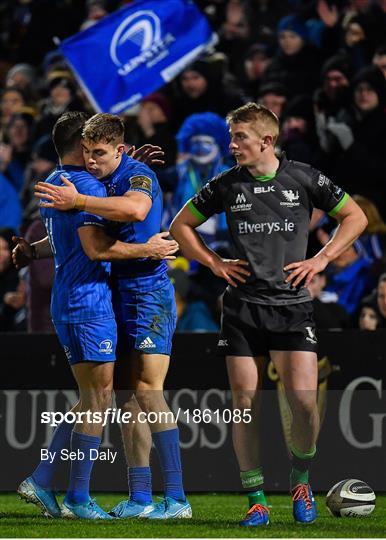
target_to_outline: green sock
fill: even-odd
[[[251,492],[247,493],[249,506],[250,508],[255,504],[260,504],[266,506],[267,506],[267,503],[265,495],[263,490],[261,489],[262,490],[258,490]]]
[[[242,483],[242,487],[249,490],[247,494],[248,497],[249,507],[251,507],[255,504],[260,504],[265,505],[267,504],[263,489],[263,485],[264,479],[263,474],[262,467],[253,470],[247,471],[241,471],[240,476]]]
[[[290,449],[292,454],[292,467],[290,475],[290,483],[291,491],[297,484],[309,484],[309,466],[316,453],[316,447],[314,447],[308,452],[302,452],[292,445]]]
[[[308,484],[309,478],[309,474],[308,470],[302,471],[298,471],[296,468],[292,467],[290,475],[290,484],[291,490],[296,486],[299,484]]]

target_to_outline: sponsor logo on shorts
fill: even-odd
[[[235,204],[230,207],[232,213],[238,212],[249,211],[250,211],[252,206],[252,203],[247,203],[247,201],[246,197],[244,193],[238,193],[235,200]]]
[[[156,346],[149,336],[147,337],[140,343],[139,348],[142,349],[156,348]]]
[[[312,343],[313,344],[317,344],[317,340],[314,329],[311,327],[305,327],[306,333],[307,333],[306,340]]]
[[[226,339],[220,339],[218,342],[218,346],[221,347],[228,347],[228,340]]]
[[[299,198],[299,193],[297,190],[296,192],[292,190],[282,190],[282,193],[286,201],[280,203],[281,206],[291,207],[298,206],[300,205]]]
[[[254,193],[257,194],[263,194],[273,192],[275,192],[275,187],[273,186],[263,186],[261,187],[254,187]]]
[[[105,354],[111,354],[113,351],[113,344],[111,340],[107,339],[104,339],[99,345],[99,352]]]
[[[67,358],[69,361],[72,357],[72,355],[69,347],[68,346],[64,346],[64,351]]]
[[[238,223],[238,234],[243,235],[258,233],[263,233],[269,235],[275,232],[293,232],[295,229],[295,223],[286,219],[281,222],[269,222],[251,223],[244,221]]]

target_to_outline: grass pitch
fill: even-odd
[[[243,516],[246,510],[246,500],[244,496],[231,494],[193,494],[189,496],[194,516],[191,520],[177,520],[161,522],[152,522],[145,520],[118,520],[106,522],[93,522],[49,519],[42,517],[38,509],[33,505],[20,500],[16,494],[0,494],[0,537],[71,538],[125,537],[130,538],[160,538],[245,537],[272,537],[299,538],[303,537],[370,538],[386,537],[386,495],[378,495],[375,510],[372,515],[366,518],[335,518],[330,516],[325,506],[325,496],[316,496],[319,516],[315,524],[303,526],[294,524],[291,512],[291,503],[289,495],[270,495],[267,502],[272,505],[270,524],[266,527],[247,529],[238,526],[238,522]],[[122,494],[98,494],[97,501],[103,508],[108,509],[124,498]]]

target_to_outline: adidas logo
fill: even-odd
[[[155,348],[156,346],[153,341],[152,341],[150,337],[146,337],[141,343],[139,346],[140,349],[151,348]]]

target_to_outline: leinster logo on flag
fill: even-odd
[[[113,13],[91,27],[63,41],[59,47],[96,110],[117,114],[133,106],[146,96],[174,78],[189,64],[217,41],[217,36],[212,30],[207,20],[192,0],[137,0],[136,2]]]

